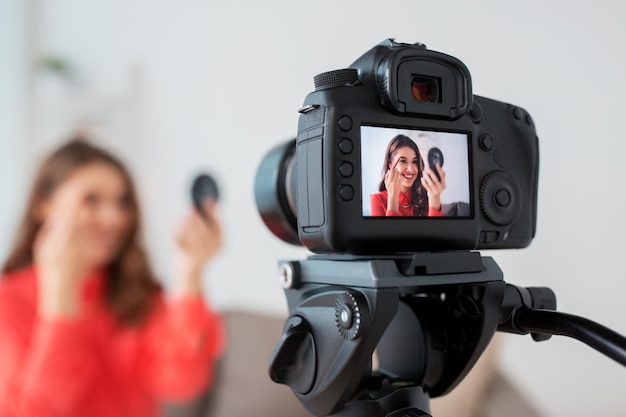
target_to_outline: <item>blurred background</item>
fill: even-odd
[[[227,230],[226,248],[205,274],[211,299],[219,309],[241,309],[286,314],[286,305],[277,278],[277,260],[307,257],[308,251],[282,243],[265,228],[256,211],[252,189],[256,168],[268,149],[295,136],[299,106],[313,87],[314,74],[345,67],[384,38],[425,43],[429,48],[456,56],[471,69],[474,93],[519,105],[530,112],[538,129],[541,151],[538,232],[529,249],[485,252],[503,268],[506,281],[519,285],[549,286],[558,294],[559,310],[587,317],[626,335],[625,209],[626,145],[623,122],[626,111],[626,54],[622,53],[626,30],[626,1],[424,1],[414,0],[382,2],[321,0],[305,3],[288,0],[249,1],[153,0],[0,0],[0,257],[6,255],[34,168],[42,155],[77,131],[87,132],[130,164],[139,186],[145,217],[145,236],[155,268],[165,284],[171,281],[173,233],[189,204],[188,190],[193,176],[201,170],[214,174],[222,187],[221,214]],[[626,415],[626,401],[623,396],[626,369],[573,339],[554,337],[548,342],[536,343],[528,336],[505,335],[499,361],[500,368],[546,417],[602,415],[606,417]]]

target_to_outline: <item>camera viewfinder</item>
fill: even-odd
[[[436,102],[440,102],[439,97],[438,99],[439,93],[438,82],[436,79],[419,76],[413,76],[411,83],[411,93],[413,98],[417,101]]]

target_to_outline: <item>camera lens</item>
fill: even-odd
[[[421,101],[434,102],[437,100],[438,90],[437,81],[432,78],[423,77],[419,76],[413,76],[411,83],[411,93],[413,98],[417,101]]]
[[[295,203],[296,199],[295,144],[295,139],[273,148],[263,159],[257,171],[254,189],[257,208],[264,223],[273,234],[285,242],[296,245],[300,245],[297,229],[297,212]]]

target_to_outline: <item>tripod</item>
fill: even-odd
[[[472,368],[497,330],[522,334],[532,333],[534,340],[547,340],[552,333],[576,337],[626,366],[626,338],[588,320],[555,312],[557,299],[548,288],[521,288],[504,283],[502,272],[493,259],[474,252],[443,252],[387,256],[375,258],[345,255],[314,255],[303,261],[282,262],[280,272],[290,312],[283,335],[270,360],[270,376],[275,382],[287,384],[309,412],[318,416],[354,417],[359,416],[413,417],[430,416],[430,398],[445,394],[454,388]],[[373,370],[373,354],[378,358],[378,367]]]

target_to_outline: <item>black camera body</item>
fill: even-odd
[[[276,235],[291,243],[300,243],[316,253],[383,254],[424,251],[520,248],[528,246],[535,235],[538,179],[538,141],[533,121],[526,111],[516,106],[473,95],[470,73],[461,61],[448,55],[429,50],[422,44],[402,44],[389,39],[374,47],[355,62],[350,68],[323,73],[315,77],[316,90],[307,96],[302,107],[296,140],[278,150],[279,155],[266,159],[259,170],[256,187],[258,208],[265,223]],[[375,212],[374,199],[379,199],[385,171],[385,148],[396,135],[408,136],[417,144],[419,172],[407,171],[405,178],[415,186],[432,156],[427,156],[432,148],[440,152],[438,161],[445,159],[445,186],[434,214],[412,216]],[[260,179],[269,175],[272,179],[272,198],[268,198]],[[276,158],[280,167],[268,168],[267,164],[276,164]]]
[[[524,288],[505,283],[497,263],[473,249],[521,248],[528,246],[535,235],[538,175],[538,141],[531,117],[520,107],[473,95],[469,70],[456,58],[426,49],[422,44],[399,44],[390,39],[373,48],[348,68],[315,76],[316,91],[308,95],[301,110],[297,138],[270,151],[259,166],[255,183],[256,205],[268,229],[286,242],[303,245],[318,254],[301,261],[282,261],[279,274],[290,311],[281,338],[268,362],[271,380],[288,385],[306,409],[314,415],[338,417],[371,416],[430,416],[430,399],[448,393],[469,373],[496,331],[530,335],[539,342],[554,334],[575,337],[626,366],[626,338],[587,319],[556,312],[556,297],[549,288]]]

